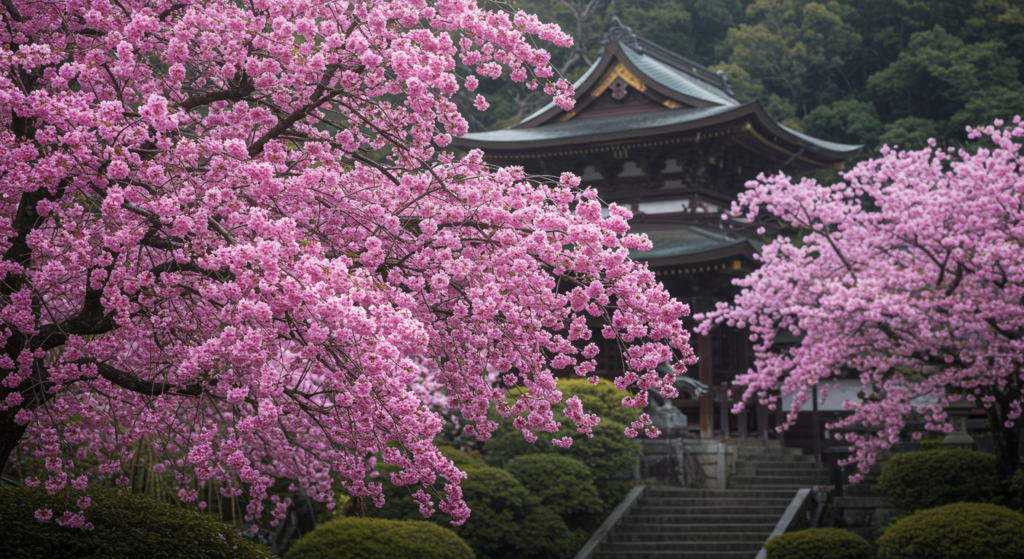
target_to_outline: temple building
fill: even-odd
[[[843,169],[843,162],[862,147],[835,143],[805,135],[772,120],[757,100],[741,104],[733,96],[726,77],[639,36],[620,24],[606,32],[599,60],[575,83],[576,107],[569,112],[550,104],[508,129],[468,134],[453,141],[459,149],[484,149],[486,161],[499,165],[521,165],[530,174],[555,175],[570,170],[582,178],[582,185],[597,189],[601,199],[633,209],[632,230],[647,233],[655,247],[633,256],[646,261],[673,296],[690,305],[692,313],[710,310],[717,301],[729,301],[738,291],[730,281],[753,270],[763,241],[744,218],[722,218],[746,183],[761,173],[794,173],[815,168]],[[777,421],[763,409],[737,416],[729,414],[724,386],[751,363],[750,343],[742,331],[717,326],[710,336],[697,336],[692,342],[700,359],[695,376],[713,390],[697,400],[681,398],[675,402],[702,437],[765,432]],[[613,377],[621,370],[621,360],[615,343],[607,343],[598,362],[604,376]]]

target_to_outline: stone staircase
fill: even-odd
[[[688,489],[666,486],[650,488],[611,526],[591,552],[582,552],[576,559],[755,559],[799,489],[828,484],[827,470],[799,449],[783,447],[777,443],[748,440],[732,440],[727,443],[735,453],[735,473],[728,476],[728,489]]]
[[[801,449],[783,447],[778,445],[759,443],[745,443],[741,440],[737,450],[735,474],[728,478],[728,487],[732,489],[783,490],[794,492],[799,489],[828,484],[828,471],[823,465],[816,463],[813,456],[804,455]]]
[[[754,559],[795,495],[795,491],[785,490],[740,489],[712,490],[669,488],[650,488],[623,518],[611,529],[590,559],[664,559],[673,558]]]

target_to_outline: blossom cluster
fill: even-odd
[[[333,504],[332,476],[339,476],[350,496],[384,502],[374,471],[377,460],[395,466],[394,484],[423,486],[416,498],[425,514],[437,508],[462,524],[469,513],[458,486],[464,475],[431,442],[444,424],[437,405],[459,410],[467,432],[485,440],[496,427],[487,410],[515,417],[526,438],[557,429],[551,406],[563,400],[553,377],[559,368],[594,378],[598,350],[586,321],[604,321],[603,336],[622,345],[627,390],[666,389],[695,360],[680,320],[689,310],[671,298],[644,265],[628,259],[629,249],[650,247],[646,237],[628,234],[627,209],[607,209],[571,175],[538,182],[518,168],[494,169],[475,150],[459,158],[440,149],[468,129],[451,96],[503,73],[549,92],[560,106],[571,108],[574,92],[563,80],[553,80],[547,51],[531,46],[533,37],[566,47],[570,37],[531,15],[483,11],[473,0],[256,0],[242,3],[225,0],[89,0],[45,3],[11,0],[0,29],[0,252],[0,346],[0,429],[21,433],[24,451],[46,460],[46,488],[52,493],[99,478],[126,485],[139,448],[157,457],[153,472],[175,476],[181,501],[197,501],[196,484],[214,484],[225,498],[248,494],[247,520],[259,520],[268,501],[278,519],[287,505],[267,495],[277,479],[290,479],[314,498]],[[585,436],[599,420],[571,399],[565,412]],[[84,526],[81,514],[66,513],[59,521]],[[675,361],[674,374],[658,375],[655,366]]]
[[[702,316],[698,331],[707,332],[715,322],[749,330],[757,352],[755,369],[736,379],[745,389],[742,399],[777,406],[780,396],[794,396],[787,422],[792,423],[816,385],[826,385],[848,372],[860,376],[863,398],[844,403],[851,415],[828,427],[842,431],[835,436],[852,444],[853,453],[847,463],[858,463],[860,473],[866,473],[880,452],[898,441],[909,417],[922,417],[925,430],[950,433],[947,407],[960,399],[987,410],[993,419],[997,451],[1003,456],[1016,456],[1016,438],[999,436],[1020,421],[1024,375],[1024,162],[1020,142],[1024,129],[1019,116],[1009,126],[998,120],[995,125],[969,131],[973,150],[937,147],[933,139],[928,148],[913,152],[883,146],[880,157],[860,163],[831,187],[807,178],[796,182],[781,174],[751,181],[731,212],[755,220],[767,214],[800,230],[799,243],[783,235],[763,248],[760,268],[734,283],[744,288],[736,300]],[[773,346],[782,330],[801,337],[798,345],[781,351]]]

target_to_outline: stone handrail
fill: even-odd
[[[574,559],[590,559],[603,539],[607,534],[629,511],[641,497],[646,489],[645,485],[640,485],[633,488],[622,501],[605,520],[576,555]]]
[[[809,524],[809,513],[808,507],[815,501],[810,498],[812,490],[808,488],[798,489],[797,493],[765,542],[769,541],[774,537],[800,528],[805,527]],[[767,553],[766,548],[762,547],[755,559],[767,559]]]

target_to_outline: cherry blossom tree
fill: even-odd
[[[778,405],[778,394],[794,396],[789,425],[820,383],[825,397],[829,381],[845,373],[859,374],[865,399],[844,404],[853,413],[831,427],[866,427],[867,433],[842,435],[855,449],[849,461],[866,473],[880,451],[897,442],[909,416],[923,417],[926,430],[949,432],[947,405],[963,399],[988,410],[1002,476],[1007,477],[1019,468],[1019,427],[1024,377],[1024,158],[1019,151],[1024,126],[1018,117],[1005,129],[1001,120],[982,130],[969,130],[975,152],[935,147],[912,152],[883,148],[881,157],[861,163],[830,187],[806,178],[797,182],[782,174],[751,181],[731,211],[755,221],[759,215],[769,215],[799,229],[796,239],[781,237],[764,247],[759,270],[735,282],[744,288],[733,304],[723,304],[701,317],[698,331],[707,332],[716,322],[750,330],[756,352],[756,367],[735,382],[744,387],[743,399]],[[781,330],[803,337],[796,346],[779,351],[772,346]]]
[[[641,408],[651,386],[671,394],[675,374],[658,375],[656,365],[673,359],[677,375],[695,361],[680,320],[689,309],[670,298],[643,264],[628,259],[629,249],[650,247],[647,237],[627,234],[628,210],[603,205],[569,173],[551,181],[526,176],[520,168],[491,169],[476,150],[460,158],[441,150],[467,127],[450,96],[506,72],[570,109],[574,93],[549,67],[549,56],[535,41],[571,46],[569,36],[527,14],[482,11],[473,0],[58,0],[3,0],[0,29],[0,253],[0,462],[6,464],[14,449],[45,461],[46,475],[26,480],[50,490],[83,489],[92,478],[128,483],[126,464],[141,443],[160,458],[152,468],[176,475],[183,501],[196,500],[195,483],[215,484],[225,497],[249,494],[248,519],[258,519],[269,502],[280,519],[288,502],[267,499],[267,487],[286,478],[318,500],[332,502],[331,475],[339,477],[352,497],[385,499],[371,475],[377,459],[398,467],[394,484],[410,486],[425,515],[438,507],[462,524],[469,514],[458,488],[462,473],[431,444],[444,422],[430,405],[435,394],[461,413],[466,431],[484,440],[497,426],[485,415],[492,405],[532,439],[535,432],[558,429],[550,407],[561,400],[552,371],[567,368],[594,380],[596,347],[586,323],[591,316],[605,321],[603,335],[622,344],[626,383],[639,395],[623,401]],[[564,409],[585,436],[598,421],[573,396]],[[84,525],[83,512],[57,513],[64,524]],[[657,434],[640,413],[633,427]]]

